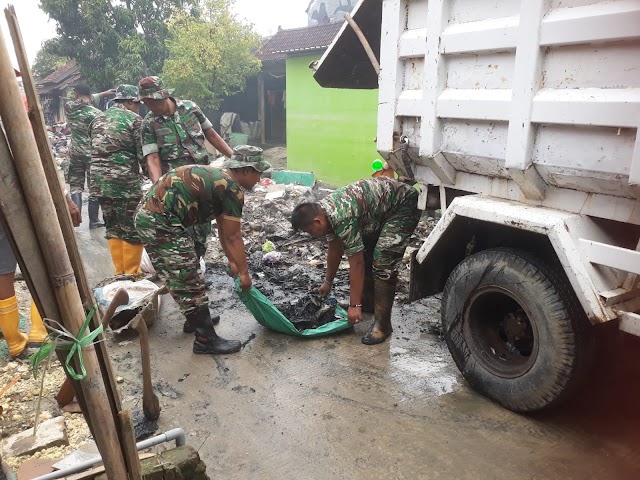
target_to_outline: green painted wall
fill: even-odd
[[[286,89],[287,161],[288,169],[293,170],[314,172],[317,178],[331,185],[340,186],[370,176],[372,172],[371,165],[374,159],[379,158],[375,145],[377,114],[378,90],[355,90],[322,88],[316,82],[308,65],[320,56],[293,57],[286,60]]]

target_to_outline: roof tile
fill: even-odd
[[[341,28],[342,22],[328,24],[284,30],[280,30],[274,35],[266,40],[262,47],[257,53],[258,58],[262,60],[277,60],[287,58],[288,54],[295,52],[319,50],[327,48],[331,43]]]

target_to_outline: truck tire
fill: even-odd
[[[442,324],[445,340],[455,362],[465,378],[477,391],[513,411],[528,412],[544,409],[558,404],[568,397],[581,383],[591,365],[593,354],[593,344],[590,326],[578,301],[563,272],[522,251],[511,249],[493,249],[480,252],[467,258],[456,267],[447,280],[442,300]]]

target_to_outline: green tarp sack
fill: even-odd
[[[243,291],[240,287],[240,281],[236,278],[235,285],[235,290],[246,307],[260,324],[275,331],[289,335],[307,337],[318,337],[338,332],[349,328],[350,326],[347,320],[347,312],[339,306],[336,307],[336,312],[341,318],[325,324],[313,329],[298,330],[293,323],[288,320],[258,289],[252,286],[248,291]]]

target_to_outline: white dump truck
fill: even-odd
[[[442,292],[442,330],[452,357],[468,382],[481,393],[514,411],[533,411],[556,405],[579,387],[592,365],[598,324],[608,324],[640,336],[640,161],[640,0],[361,0],[322,59],[313,66],[319,85],[336,88],[379,88],[377,148],[399,174],[421,185],[420,208],[442,208],[443,215],[413,259],[411,277],[411,300]]]

